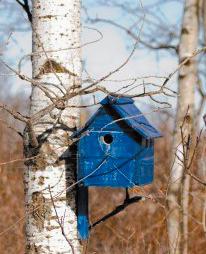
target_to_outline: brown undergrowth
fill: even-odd
[[[23,150],[21,137],[6,125],[5,122],[9,122],[9,125],[13,128],[18,128],[17,123],[1,112],[0,117],[0,142],[1,146],[0,151],[0,254],[17,254],[24,253],[24,238],[23,234],[24,220],[23,218],[24,214],[24,199],[23,176],[23,164],[21,160],[19,161],[23,156],[21,151]],[[18,108],[18,104],[15,104],[16,108]],[[11,163],[4,163],[9,162]]]
[[[166,196],[169,177],[169,164],[171,137],[171,132],[166,124],[162,130],[165,136],[158,140],[155,145],[155,179],[153,184],[144,188],[137,188],[129,190],[130,196],[141,195],[148,196],[143,200],[129,206],[122,212],[92,229],[90,238],[87,244],[87,253],[90,254],[120,254],[140,254],[144,253],[159,254],[168,253],[168,241],[166,225],[167,218]],[[23,162],[17,162],[0,166],[0,254],[19,254],[24,253],[24,238],[23,234],[24,220],[19,220],[24,217]],[[204,194],[204,188],[192,179],[191,185],[190,198],[189,223],[189,254],[201,254],[205,253],[206,243],[202,222]],[[93,223],[123,202],[125,195],[125,191],[121,189],[94,188],[90,190],[90,220]],[[13,160],[18,158],[22,158],[22,144],[20,139],[13,131],[9,129],[0,121],[0,142],[1,146],[0,153],[0,163]],[[196,172],[196,162],[193,171]]]

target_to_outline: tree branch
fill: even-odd
[[[120,24],[115,22],[115,21],[110,20],[101,18],[97,18],[93,19],[92,18],[88,18],[88,22],[89,21],[92,23],[96,23],[100,22],[109,24],[118,28],[122,30],[132,38],[135,40],[137,40],[137,36],[131,30]],[[160,44],[155,45],[151,43],[151,44],[141,39],[139,39],[139,43],[148,48],[154,50],[155,50],[174,50],[177,54],[178,48],[176,45],[172,45],[163,43],[158,43]]]
[[[20,0],[16,0],[16,1],[23,9],[26,13],[29,21],[32,22],[32,13],[31,13],[29,5],[28,0],[23,0],[24,3],[23,4]]]
[[[14,110],[9,108],[7,105],[0,103],[0,109],[2,109],[9,113],[11,115],[16,119],[27,124],[29,117],[25,116],[24,116],[20,113]]]
[[[93,228],[99,224],[106,221],[107,220],[112,217],[121,212],[128,206],[134,203],[140,202],[139,201],[143,198],[140,196],[136,196],[131,198],[126,197],[126,198],[123,203],[124,204],[122,204],[118,206],[112,211],[91,225],[90,226],[89,228],[91,229]]]

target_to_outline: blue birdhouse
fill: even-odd
[[[117,98],[112,96],[108,96],[101,101],[101,106],[85,125],[72,136],[77,139],[78,158],[77,178],[79,183],[78,200],[78,229],[80,239],[87,239],[89,234],[88,209],[88,192],[87,188],[91,186],[108,187],[121,187],[126,188],[149,184],[153,181],[154,169],[154,139],[162,136],[149,122],[135,105],[133,99],[126,97]]]

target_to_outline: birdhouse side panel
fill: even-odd
[[[136,162],[136,169],[134,175],[133,181],[134,181],[136,185],[144,185],[152,183],[154,176],[154,146],[153,144],[148,147],[145,147],[145,148],[141,156]]]

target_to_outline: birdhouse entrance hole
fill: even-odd
[[[107,134],[103,136],[103,139],[104,143],[109,144],[111,144],[113,141],[113,136],[111,134]]]

